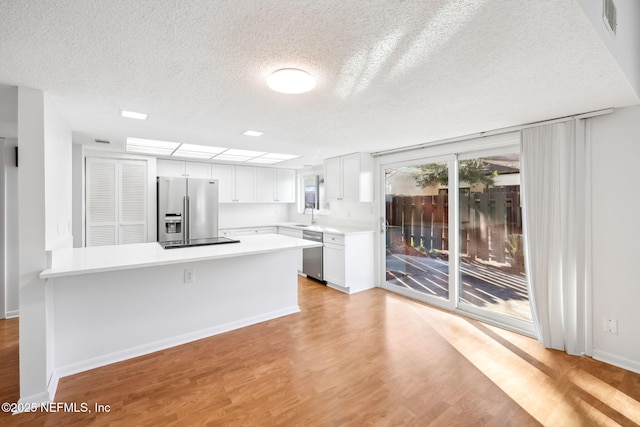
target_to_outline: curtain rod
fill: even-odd
[[[607,109],[599,110],[580,114],[531,123],[475,133],[441,140],[437,140],[420,144],[393,149],[385,150],[371,153],[373,157],[377,157],[436,146],[473,139],[497,135],[517,131],[528,128],[542,125],[551,124],[577,119],[584,119],[612,113],[614,110],[612,107]]]

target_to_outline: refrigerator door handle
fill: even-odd
[[[190,214],[189,197],[184,195],[183,200],[184,223],[183,225],[184,229],[184,236],[185,240],[191,239],[190,238],[190,219],[191,221]]]

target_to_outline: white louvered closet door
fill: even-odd
[[[87,157],[86,162],[86,246],[96,246],[147,242],[147,162],[142,160],[123,160]]]
[[[120,192],[119,196],[119,244],[139,243],[143,243],[147,241],[147,174],[146,161],[128,160],[121,160],[119,164],[119,188]]]
[[[86,163],[86,246],[97,246],[117,244],[118,238],[117,173],[118,161],[111,159],[87,158]]]

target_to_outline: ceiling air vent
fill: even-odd
[[[106,144],[110,144],[110,141],[102,139],[95,139],[93,140],[97,143]]]
[[[603,0],[603,19],[605,23],[608,28],[614,35],[616,34],[617,20],[617,14],[615,5],[613,0]]]

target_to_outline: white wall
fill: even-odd
[[[19,164],[19,211],[21,216],[19,222],[19,267],[20,283],[19,293],[21,318],[19,324],[20,343],[19,347],[20,359],[20,385],[21,401],[40,401],[49,398],[46,392],[49,375],[47,364],[45,288],[44,281],[38,278],[39,273],[46,267],[45,250],[45,199],[44,120],[44,92],[20,87],[19,91],[18,106]]]
[[[18,88],[13,86],[0,85],[0,138],[5,138],[0,150],[0,187],[2,210],[0,217],[0,243],[2,247],[0,255],[0,310],[0,318],[7,317],[16,317],[19,311],[18,302],[18,238],[16,225],[17,217],[17,170],[15,166],[15,152],[17,133],[18,99]]]
[[[14,86],[0,85],[0,137],[11,138],[17,138],[17,117],[18,111],[17,107],[18,97],[18,88]]]
[[[6,180],[5,176],[6,162],[5,155],[6,151],[4,138],[0,137],[0,319],[6,318],[6,298],[7,294],[6,275],[6,257],[5,255],[7,247],[6,240],[6,221],[5,217],[6,205]]]
[[[615,0],[618,24],[615,37],[607,28],[602,18],[603,8],[602,0],[577,0],[585,14],[600,37],[605,44],[628,79],[636,94],[640,98],[640,2],[636,0]]]
[[[590,119],[588,132],[590,136],[592,181],[591,203],[592,225],[592,299],[593,357],[640,373],[640,344],[637,328],[640,323],[640,311],[637,306],[640,299],[640,277],[637,266],[640,253],[640,229],[638,225],[640,208],[639,186],[640,182],[640,106],[615,111],[611,114]],[[606,315],[618,320],[619,333],[615,335],[603,331],[603,319]]]
[[[85,176],[84,163],[84,154],[83,145],[74,143],[72,146],[72,223],[73,247],[84,247],[84,234],[85,230],[84,225],[84,180]]]
[[[46,237],[45,246],[47,250],[72,246],[72,173],[71,162],[72,156],[71,131],[47,96],[45,95],[44,99],[45,107],[44,123],[45,153],[45,199]]]
[[[17,139],[7,139],[5,142],[4,164],[5,194],[4,224],[5,234],[5,249],[4,253],[5,267],[5,289],[6,293],[5,306],[5,314],[7,318],[13,317],[17,317],[19,313],[19,271],[18,267],[19,259],[18,255],[19,245],[18,225],[19,221],[18,202],[18,169],[15,163],[15,149],[17,146]]]
[[[263,226],[273,225],[280,222],[287,222],[288,214],[288,207],[294,204],[258,203],[225,203],[219,205],[219,229],[249,226]]]
[[[46,250],[69,240],[70,231],[63,227],[59,228],[58,224],[68,224],[71,218],[71,133],[44,92],[20,86],[18,90],[18,134],[19,156],[18,178],[19,242],[20,376],[20,402],[39,402],[51,399],[50,391],[57,386],[53,370],[53,345],[47,341],[48,331],[52,328],[51,307],[45,306],[46,296],[51,290],[38,276],[46,266]]]

